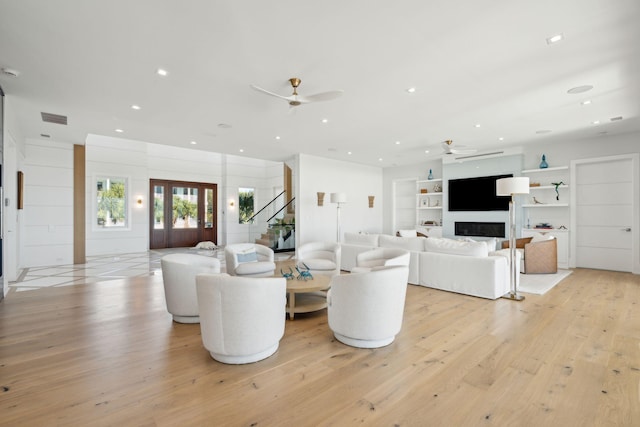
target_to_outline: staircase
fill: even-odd
[[[277,252],[295,251],[295,223],[294,198],[284,203],[285,192],[283,192],[262,208],[248,221],[258,227],[265,227],[265,230],[260,232],[260,237],[255,238],[255,243],[266,246]],[[260,219],[267,214],[276,211],[269,218],[265,220]],[[250,236],[255,235],[254,231],[254,227],[250,227]]]

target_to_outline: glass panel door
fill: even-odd
[[[172,187],[172,204],[173,220],[172,225],[174,229],[186,229],[197,228],[199,215],[198,208],[198,188],[194,187]]]
[[[160,185],[154,185],[153,190],[153,202],[154,200],[153,209],[153,229],[164,229],[164,186]]]

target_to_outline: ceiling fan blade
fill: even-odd
[[[472,154],[476,152],[478,150],[474,149],[451,149],[450,152],[454,154]]]
[[[262,93],[282,99],[289,101],[295,100],[295,96],[283,96],[266,90],[257,86],[251,84],[250,87],[255,90]]]
[[[302,102],[315,102],[332,100],[337,98],[341,96],[344,92],[343,90],[336,90],[334,91],[329,91],[315,94],[303,97],[305,101],[298,99]]]

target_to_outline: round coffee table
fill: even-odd
[[[281,270],[288,274],[290,267],[294,272],[294,278],[287,281],[286,289],[288,294],[286,311],[289,315],[290,320],[293,320],[295,313],[305,313],[320,310],[327,307],[326,292],[330,287],[331,277],[318,274],[307,280],[297,279],[298,274],[295,270],[296,260],[276,261],[276,277],[282,277]]]

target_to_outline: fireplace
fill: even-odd
[[[470,236],[493,237],[498,237],[502,238],[506,237],[505,232],[505,223],[501,222],[455,222],[455,235],[460,236]]]

